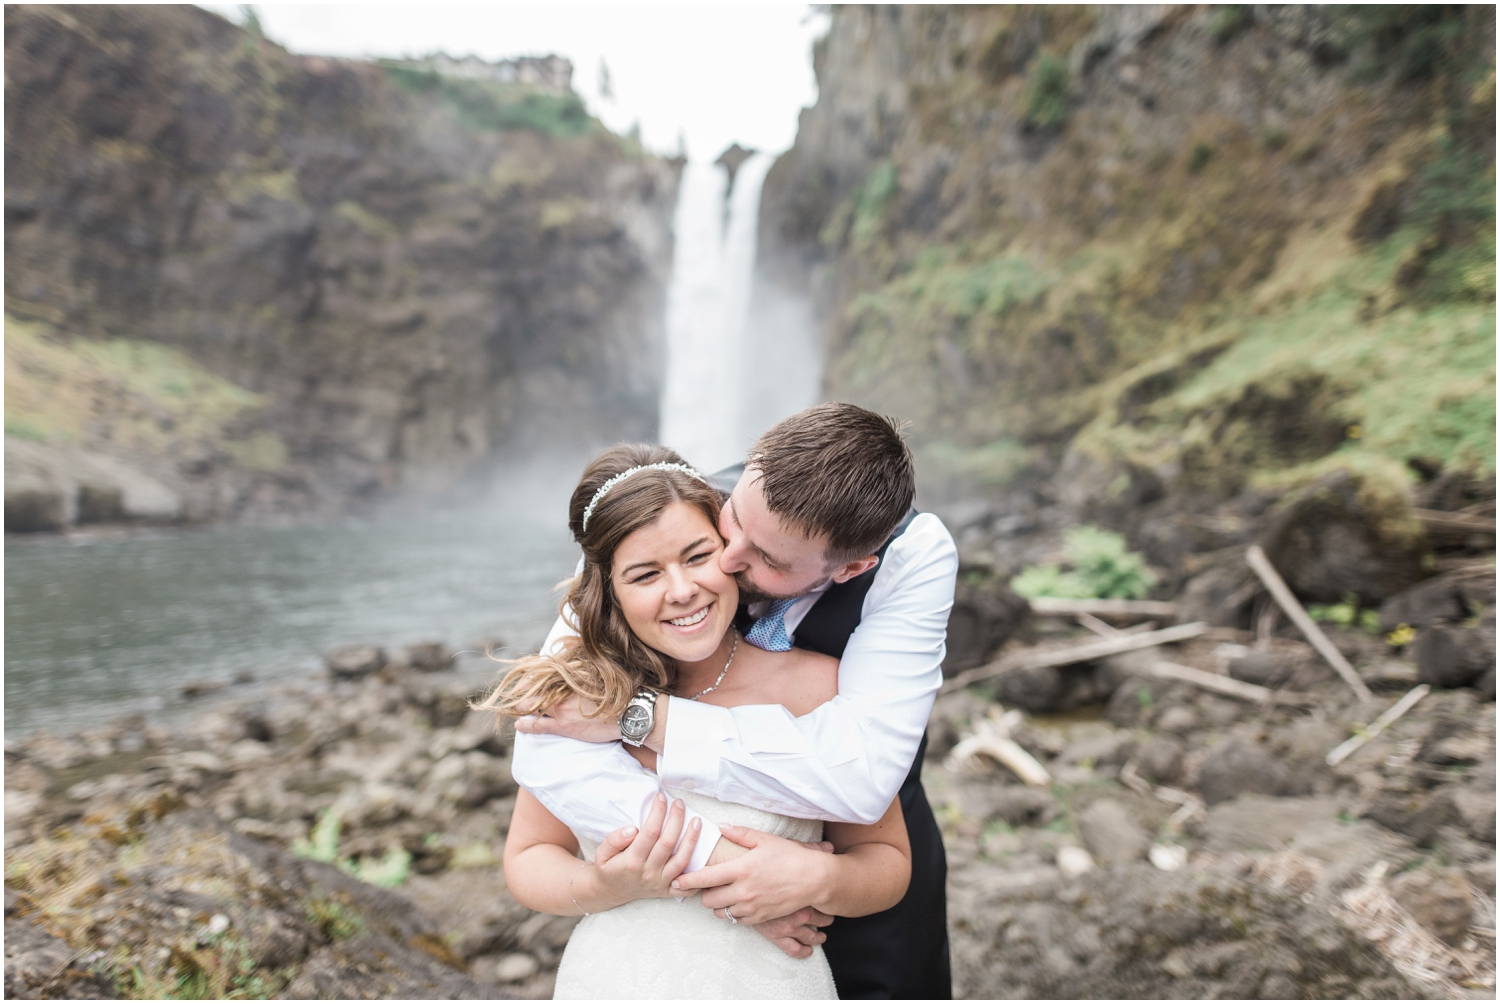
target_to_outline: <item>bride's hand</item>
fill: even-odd
[[[685,804],[679,800],[672,803],[669,810],[667,797],[658,793],[644,826],[637,832],[630,826],[611,833],[596,851],[594,868],[599,897],[609,902],[611,907],[645,898],[660,898],[685,895],[672,889],[671,884],[687,868],[701,831],[701,822],[696,819],[684,828]]]

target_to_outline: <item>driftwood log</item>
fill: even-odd
[[[1398,719],[1413,707],[1431,691],[1427,684],[1421,684],[1410,691],[1383,713],[1365,729],[1350,738],[1330,752],[1325,759],[1330,766],[1337,765],[1366,743],[1380,734],[1385,728]]]
[[[1202,621],[1153,631],[1108,638],[1062,649],[1038,650],[1033,649],[1009,654],[994,662],[960,673],[942,685],[939,693],[947,693],[984,679],[989,679],[1020,668],[1055,667],[1099,659],[1107,656],[1197,637],[1208,631],[1208,625]]]
[[[1035,613],[1046,615],[1071,616],[1082,614],[1102,616],[1173,617],[1177,612],[1177,605],[1171,602],[1115,599],[1064,599],[1041,597],[1030,600],[1030,606]]]
[[[1292,692],[1281,692],[1201,670],[1165,661],[1158,661],[1150,665],[1148,672],[1159,678],[1188,683],[1201,688],[1239,699],[1256,703],[1276,702],[1301,706],[1311,705],[1316,701],[1309,695]]]
[[[1246,560],[1284,611],[1314,647],[1345,681],[1362,701],[1370,701],[1373,695],[1354,669],[1306,612],[1294,596],[1259,545],[1253,545],[1247,550]]]

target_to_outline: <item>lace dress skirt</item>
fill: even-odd
[[[694,897],[679,902],[674,899],[647,899],[584,918],[573,930],[560,965],[553,999],[836,999],[833,979],[821,947],[806,959],[792,959],[748,925],[736,925],[715,916]],[[715,823],[742,825],[797,841],[821,838],[821,822],[783,816],[682,791],[670,792]],[[592,861],[596,844],[579,837],[584,856]]]

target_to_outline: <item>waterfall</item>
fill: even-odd
[[[703,470],[716,471],[743,459],[747,449],[768,425],[814,402],[820,377],[818,351],[799,347],[811,345],[811,340],[783,330],[765,331],[751,318],[783,318],[775,311],[751,310],[761,187],[774,158],[758,153],[741,163],[729,192],[727,170],[710,162],[690,162],[685,166],[675,217],[675,251],[667,305],[667,365],[660,417],[660,439]]]

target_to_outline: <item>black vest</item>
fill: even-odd
[[[888,911],[860,918],[839,918],[828,928],[824,947],[841,999],[952,999],[946,919],[946,859],[940,832],[922,786],[920,774],[927,743],[925,734],[899,793],[911,847],[912,871],[909,887],[901,902]],[[848,641],[862,619],[863,602],[882,564],[847,581],[830,586],[796,627],[794,645],[841,659]],[[709,482],[727,496],[745,469],[741,464],[710,476]],[[905,531],[918,513],[912,509],[877,553],[882,563],[891,542]],[[743,606],[735,619],[742,632],[754,621]]]

